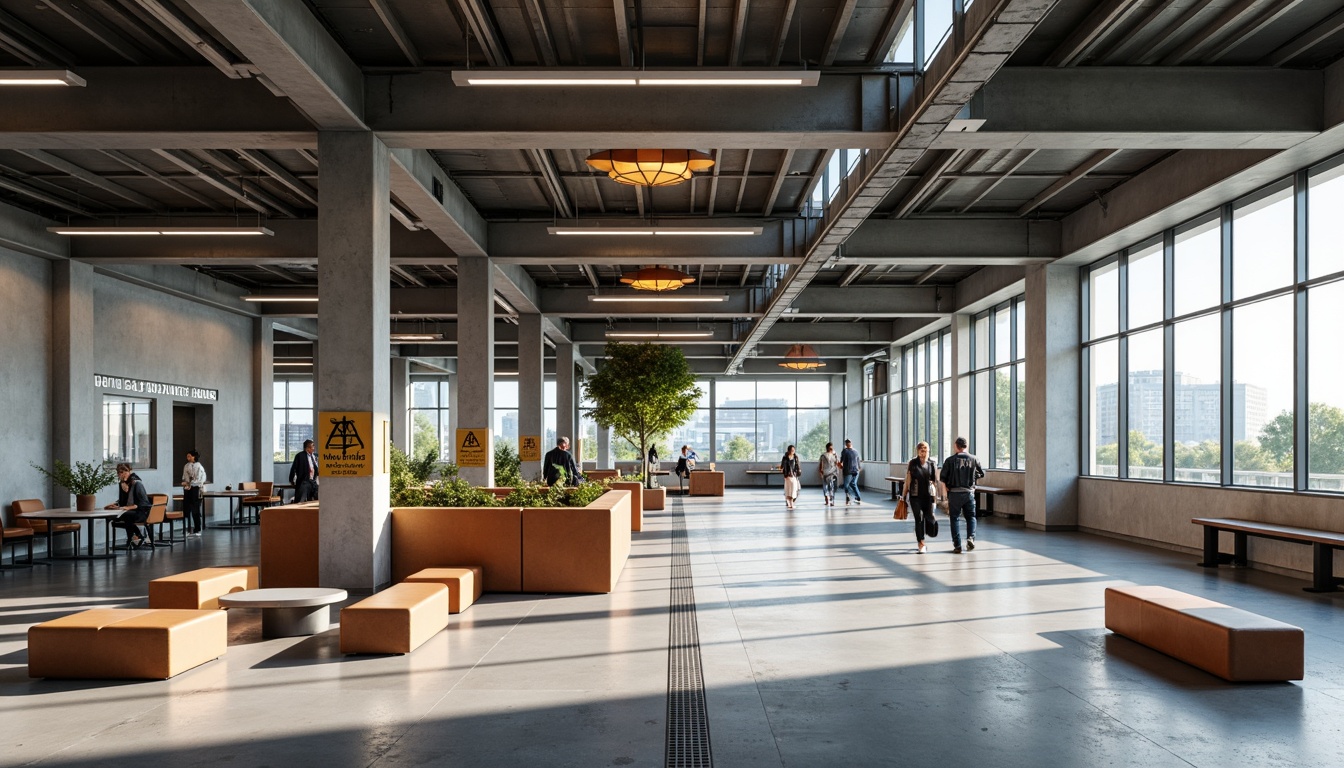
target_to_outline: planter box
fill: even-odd
[[[617,478],[620,473],[614,469],[593,469],[584,471],[583,474],[588,481],[597,482]]]
[[[635,532],[642,532],[643,495],[641,483],[636,481],[616,481],[609,484],[612,489],[625,490],[630,491],[631,495],[630,513],[630,531]]]
[[[645,487],[642,492],[642,499],[644,510],[664,510],[666,502],[666,488],[659,487],[650,489]]]

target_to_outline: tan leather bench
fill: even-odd
[[[223,655],[226,651],[228,630],[226,612],[215,610],[93,609],[35,625],[28,630],[28,669],[30,678],[167,679]]]
[[[692,496],[723,496],[725,487],[725,473],[721,471],[697,470],[690,473],[688,488],[688,494]]]
[[[448,587],[441,583],[400,583],[343,609],[340,615],[340,651],[347,654],[406,654],[418,647],[447,626],[449,614]]]
[[[149,607],[155,609],[191,609],[196,610],[220,608],[218,597],[239,591],[258,589],[258,566],[227,566],[203,568],[156,579],[149,583]]]
[[[261,522],[260,564],[261,568],[261,588],[319,587],[319,523],[320,513],[318,504],[306,502],[268,508]]]
[[[481,596],[484,579],[481,566],[463,567],[427,568],[407,577],[402,583],[441,583],[449,589],[449,612],[453,614],[460,613],[473,604]]]
[[[1304,668],[1304,633],[1300,628],[1243,610],[1160,586],[1108,587],[1105,592],[1106,628],[1229,681],[1269,681],[1302,680]]]

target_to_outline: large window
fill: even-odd
[[[862,441],[859,446],[862,458],[868,461],[887,461],[889,417],[888,411],[890,400],[887,394],[890,387],[890,376],[887,361],[879,360],[866,363],[864,367]]]
[[[449,383],[445,378],[412,381],[411,404],[412,455],[419,456],[435,449],[441,461],[452,458],[452,436],[450,432],[450,414]]]
[[[1339,211],[1344,202],[1344,157],[1286,179],[1092,266],[1084,276],[1085,323],[1084,372],[1088,387],[1087,470],[1092,475],[1283,489],[1344,491],[1344,367],[1337,352],[1339,327],[1344,326],[1344,233]]]
[[[150,399],[133,398],[114,395],[103,395],[103,462],[112,464],[124,462],[137,469],[153,467],[154,463],[152,418],[153,403]]]
[[[273,384],[273,442],[275,463],[289,463],[302,448],[304,441],[313,439],[313,380],[275,380]]]
[[[1025,302],[1020,296],[973,317],[971,327],[971,370],[972,432],[969,437],[971,450],[988,469],[1025,470],[1025,409],[1026,405],[1025,332]],[[946,449],[951,450],[950,440]]]
[[[930,443],[930,456],[938,460],[952,452],[951,443],[955,436],[950,435],[951,410],[950,405],[951,347],[950,330],[941,330],[902,348],[897,379],[899,390],[893,398],[891,407],[898,413],[893,425],[893,433],[896,439],[892,461],[903,462],[914,457],[916,444],[921,441]]]
[[[717,461],[777,461],[791,443],[802,457],[819,457],[827,441],[832,441],[829,432],[829,383],[825,381],[807,381],[774,379],[757,381],[734,379],[714,382],[715,424],[714,456]]]
[[[516,377],[505,380],[495,380],[493,397],[494,403],[493,424],[494,445],[507,444],[517,450],[519,431],[518,413],[519,405],[519,386]]]

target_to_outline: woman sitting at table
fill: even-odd
[[[141,534],[140,524],[146,521],[152,508],[152,504],[141,480],[128,463],[119,463],[116,468],[116,473],[120,481],[118,502],[108,505],[106,509],[120,509],[124,512],[110,525],[125,530],[131,548],[138,548],[148,539],[148,533]]]

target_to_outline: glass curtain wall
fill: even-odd
[[[1085,333],[1083,371],[1088,392],[1086,462],[1088,474],[1133,479],[1318,491],[1344,491],[1344,368],[1335,338],[1344,320],[1344,184],[1343,157],[1283,180],[1091,266],[1084,275]]]
[[[898,412],[893,424],[894,447],[891,462],[905,462],[914,456],[916,443],[923,441],[930,443],[930,455],[937,460],[952,453],[950,390],[951,368],[951,331],[944,329],[902,347],[896,380],[899,388],[892,398],[892,408]]]
[[[289,463],[302,448],[303,442],[313,438],[313,380],[278,380],[273,381],[273,429],[274,463]]]
[[[867,362],[864,367],[862,414],[863,433],[862,441],[859,446],[860,454],[864,461],[888,461],[889,405],[890,376],[887,360]]]
[[[970,342],[972,366],[970,372],[972,413],[971,420],[970,449],[988,469],[1025,470],[1025,408],[1026,404],[1025,317],[1025,300],[1020,295],[972,317]],[[945,448],[951,452],[952,435]]]
[[[440,377],[433,379],[413,379],[411,385],[411,450],[413,456],[420,456],[435,449],[440,460],[449,460],[451,453],[449,380]]]

